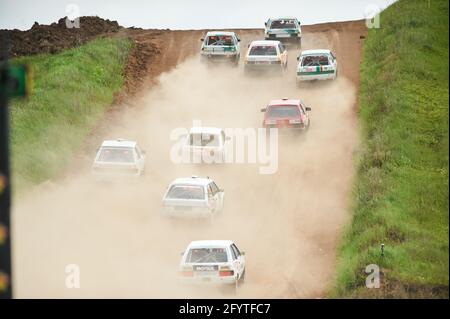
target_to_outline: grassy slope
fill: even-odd
[[[448,170],[448,78],[449,74],[448,55],[448,0],[400,0],[381,14],[381,28],[370,30],[364,49],[361,69],[360,112],[364,149],[359,159],[356,185],[354,189],[354,214],[352,222],[345,232],[338,254],[338,266],[335,283],[330,293],[331,297],[448,297],[449,267]],[[365,267],[370,264],[379,264],[382,274],[381,289],[365,289]],[[385,257],[380,257],[380,243],[385,243]]]
[[[113,94],[122,86],[123,80],[122,72],[131,44],[127,39],[105,38],[95,40],[84,45],[55,55],[41,55],[16,59],[11,63],[26,62],[32,66],[34,73],[34,90],[29,99],[23,101],[19,100],[13,101],[11,111],[12,163],[14,175],[15,190],[42,182],[56,175],[64,168],[76,149],[87,135],[106,108],[113,100]]]

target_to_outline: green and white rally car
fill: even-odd
[[[320,50],[308,50],[302,51],[300,55],[297,58],[298,62],[297,69],[297,80],[300,81],[323,80],[335,79],[337,76],[337,66],[338,68],[337,60],[333,53],[329,50],[322,49]]]
[[[205,37],[201,39],[202,43],[201,50],[201,55],[204,59],[211,60],[215,60],[230,61],[238,64],[240,57],[240,40],[234,32],[218,31],[212,31],[207,33]]]
[[[265,40],[295,40],[301,46],[301,38],[302,36],[300,23],[297,18],[270,18],[265,24]]]

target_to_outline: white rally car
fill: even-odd
[[[253,41],[249,46],[245,59],[245,71],[248,72],[260,70],[272,70],[281,71],[287,69],[288,56],[288,52],[284,46],[280,41],[275,41],[261,40],[259,41]]]
[[[239,62],[240,56],[240,40],[234,32],[218,31],[212,31],[207,33],[205,37],[201,39],[202,43],[201,50],[201,55],[204,59],[211,60],[220,61],[218,60],[230,61],[236,64],[240,63]]]
[[[163,198],[163,214],[170,217],[201,218],[209,218],[212,220],[217,214],[222,213],[225,193],[216,185],[215,181],[209,178],[201,178],[194,176],[189,178],[179,178],[172,182],[168,188]]]
[[[143,175],[145,171],[145,152],[141,150],[136,141],[129,141],[121,139],[116,140],[105,140],[99,148],[92,166],[92,174],[99,180],[110,180],[119,177],[138,177]]]
[[[297,18],[270,18],[265,24],[265,39],[270,40],[292,40],[296,41],[301,46],[301,41],[302,35],[300,23]]]
[[[182,151],[187,159],[188,158],[191,163],[204,163],[208,164],[219,163],[225,163],[226,159],[226,143],[229,139],[225,134],[223,129],[211,127],[192,127],[184,143]]]
[[[337,76],[338,67],[337,60],[333,53],[329,50],[306,50],[301,52],[297,59],[298,60],[297,71],[297,80],[302,81],[335,79]]]
[[[194,241],[189,244],[187,248],[182,254],[179,270],[182,278],[189,282],[196,283],[232,284],[236,289],[245,279],[245,253],[239,250],[232,240],[203,240],[201,241]]]

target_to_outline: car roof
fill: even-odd
[[[235,35],[235,32],[227,31],[210,31],[208,32],[207,32],[206,36],[221,36],[219,35],[231,36]]]
[[[233,241],[229,240],[199,240],[197,241],[193,241],[189,244],[188,248],[194,248],[213,247],[229,247],[232,243],[233,245]]]
[[[275,40],[254,40],[256,41],[252,41],[250,45],[251,47],[254,46],[277,46],[277,45],[282,42]]]
[[[300,104],[300,100],[298,99],[289,99],[285,98],[287,99],[279,99],[271,100],[269,104],[269,106],[290,105],[298,105]]]
[[[137,142],[135,141],[126,140],[122,139],[117,139],[115,140],[107,140],[103,141],[102,145],[100,146],[105,147],[125,147],[134,148],[137,144]]]
[[[322,54],[330,54],[331,52],[331,50],[327,49],[317,49],[313,50],[305,50],[301,52],[301,56],[307,55]]]
[[[187,185],[205,186],[212,182],[212,179],[208,178],[204,178],[193,176],[192,177],[188,177],[180,178],[175,179],[172,183],[172,185],[181,184],[185,184],[183,185],[189,184]]]
[[[217,134],[221,134],[222,130],[223,129],[212,127],[192,127],[189,133],[203,133],[217,135]]]

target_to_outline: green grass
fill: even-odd
[[[448,85],[449,67],[448,63],[449,9],[447,0],[400,0],[380,14],[381,29],[370,29],[364,45],[361,70],[360,105],[359,117],[362,128],[362,150],[357,159],[358,170],[353,195],[353,217],[343,236],[338,253],[338,262],[334,284],[330,290],[329,297],[448,297],[449,269],[448,167],[449,163],[448,151]],[[381,270],[381,289],[367,289],[365,285],[365,267],[370,264],[378,264]],[[380,256],[380,244],[385,243],[385,257]]]
[[[84,45],[55,55],[46,54],[15,59],[11,63],[27,63],[32,66],[34,75],[34,89],[32,94],[27,100],[14,100],[11,104],[11,140],[13,179],[15,192],[39,183],[56,176],[64,169],[76,150],[113,100],[114,93],[120,89],[123,83],[122,70],[132,43],[128,40],[119,38],[103,38],[95,40]]]

